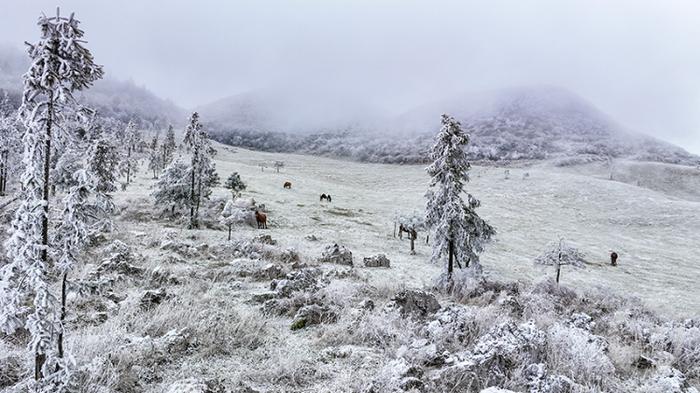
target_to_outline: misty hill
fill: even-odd
[[[86,91],[76,94],[76,98],[83,102],[89,107],[95,109],[103,116],[109,116],[125,122],[132,120],[144,128],[163,128],[170,124],[182,124],[186,118],[186,112],[170,101],[160,98],[144,87],[138,86],[132,81],[120,81],[108,77],[95,83],[93,87]],[[19,106],[21,99],[22,80],[20,76],[28,70],[29,61],[26,55],[15,48],[0,46],[0,89],[8,92],[14,104]]]
[[[270,112],[275,103],[258,95],[255,100],[237,101],[224,100],[209,108],[202,108],[203,118],[209,121],[215,137],[222,142],[261,150],[281,152],[296,152],[349,158],[362,161],[393,163],[410,163],[427,162],[426,153],[438,128],[440,114],[447,113],[459,119],[472,138],[469,152],[472,159],[494,161],[536,159],[559,159],[562,164],[601,160],[609,156],[651,161],[691,164],[697,162],[698,158],[671,144],[625,129],[583,99],[564,89],[553,87],[529,87],[468,94],[424,105],[391,119],[383,119],[373,115],[370,122],[338,123],[292,131],[266,121],[264,113]],[[233,102],[246,104],[225,106]]]

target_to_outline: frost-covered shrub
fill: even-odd
[[[570,377],[579,382],[584,382],[592,385],[599,386],[616,371],[607,353],[608,344],[605,338],[594,335],[581,328],[570,328],[560,324],[555,324],[548,329],[547,336],[547,363],[551,369]]]
[[[449,305],[436,313],[433,319],[427,322],[422,329],[422,335],[428,338],[430,342],[434,343],[442,350],[456,351],[470,345],[481,334],[477,319],[477,315],[472,311],[463,306],[457,305]]]
[[[349,345],[370,346],[382,351],[392,352],[402,345],[407,345],[411,343],[419,323],[410,318],[404,318],[397,310],[376,310],[357,313],[343,313],[336,324],[328,326],[322,333],[321,342],[330,345]]]
[[[290,297],[294,292],[301,291],[314,291],[327,284],[328,283],[319,282],[319,277],[322,273],[320,269],[316,268],[303,268],[303,269],[290,272],[283,279],[277,280],[273,280],[270,285],[270,288],[275,291],[279,297]]]
[[[637,387],[638,391],[646,393],[698,393],[698,389],[689,385],[686,377],[683,373],[676,369],[668,366],[664,366],[655,371],[642,385]],[[633,385],[633,381],[627,385]],[[629,386],[630,388],[634,388],[634,386]]]

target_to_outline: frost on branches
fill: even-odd
[[[11,174],[18,173],[21,165],[20,160],[21,142],[20,138],[21,132],[18,128],[16,122],[16,112],[10,105],[8,93],[4,91],[0,99],[0,196],[5,196],[8,192],[8,181]]]
[[[59,315],[60,301],[50,292],[51,280],[63,267],[56,258],[67,253],[61,246],[49,243],[49,203],[51,155],[53,149],[52,142],[65,139],[65,120],[79,108],[73,97],[73,92],[87,88],[103,75],[102,68],[94,63],[92,55],[83,45],[83,31],[78,28],[79,22],[71,15],[68,19],[58,14],[54,17],[41,17],[38,22],[41,32],[41,38],[36,44],[29,44],[28,50],[31,63],[28,71],[24,76],[24,91],[18,117],[26,128],[23,139],[23,161],[25,168],[22,178],[21,202],[16,211],[11,230],[12,234],[6,244],[10,262],[0,268],[0,328],[6,335],[23,326],[28,330],[31,336],[30,347],[35,356],[34,376],[37,380],[54,372],[62,355],[57,347],[62,327]]]
[[[403,237],[403,233],[407,232],[410,242],[410,252],[413,256],[415,253],[415,240],[417,239],[418,231],[423,231],[426,227],[425,218],[425,214],[415,211],[409,214],[403,214],[395,213],[395,225],[398,224],[398,235],[401,240]]]
[[[155,204],[158,206],[166,205],[170,207],[171,214],[174,214],[176,210],[189,206],[190,194],[190,168],[183,162],[176,160],[171,163],[164,171],[155,185],[155,191],[151,194],[155,199]]]
[[[231,240],[231,230],[233,225],[247,223],[249,220],[252,214],[250,209],[234,202],[231,198],[225,205],[220,217],[220,222],[228,227],[228,240]]]
[[[561,237],[558,242],[551,243],[548,247],[547,251],[535,259],[535,265],[554,266],[556,270],[556,282],[559,283],[561,272],[561,266],[565,265],[569,265],[580,268],[584,267],[585,262],[584,255],[576,248],[569,244]]]
[[[233,199],[237,198],[241,192],[245,190],[247,186],[242,180],[238,172],[233,172],[227,179],[223,186],[231,191]]]
[[[174,158],[174,154],[177,148],[174,132],[172,125],[171,124],[168,128],[165,139],[160,146],[161,162],[162,168],[167,167],[172,162]]]
[[[121,172],[126,175],[126,184],[128,185],[131,181],[132,177],[138,172],[139,164],[139,159],[137,154],[141,144],[141,134],[137,129],[133,122],[129,122],[126,127],[123,134],[123,147],[124,151],[123,156],[123,160],[121,164]]]
[[[430,152],[430,158],[435,162],[426,169],[431,178],[430,187],[427,193],[426,225],[432,229],[432,261],[438,263],[443,256],[447,255],[446,271],[441,277],[438,285],[448,290],[452,288],[452,277],[455,262],[459,268],[470,267],[478,270],[479,264],[478,254],[483,251],[484,245],[495,234],[495,230],[474,211],[481,203],[470,194],[466,194],[466,203],[462,198],[465,183],[469,181],[468,172],[471,166],[467,160],[466,148],[470,139],[462,130],[459,122],[447,115],[443,115],[441,128],[437,136],[436,141]]]
[[[153,137],[150,144],[149,149],[149,158],[148,169],[153,172],[153,179],[158,179],[158,174],[163,168],[163,155],[161,151],[159,151],[159,144],[158,140],[159,136],[157,132]]]
[[[209,189],[219,181],[215,171],[215,166],[211,159],[216,154],[216,150],[212,147],[207,133],[203,128],[199,120],[199,114],[195,111],[190,118],[185,133],[183,142],[187,149],[191,153],[190,194],[190,216],[189,229],[199,228],[199,209],[202,198],[208,198],[210,193]]]

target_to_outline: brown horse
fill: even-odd
[[[255,216],[258,228],[259,229],[267,229],[267,218],[266,214],[256,210],[255,212]]]
[[[292,187],[292,183],[288,181],[284,183],[283,188],[287,189],[291,189]]]

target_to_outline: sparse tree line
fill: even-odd
[[[644,161],[652,161],[691,165],[696,165],[697,158],[677,147],[646,137],[628,140],[607,135],[603,129],[597,134],[570,141],[559,125],[536,118],[491,117],[482,119],[473,119],[462,128],[473,137],[466,149],[468,159],[485,163],[522,160],[567,159],[605,161],[609,157],[622,157]],[[346,131],[329,131],[306,134],[297,134],[260,130],[234,129],[215,125],[212,135],[213,139],[225,144],[270,152],[307,154],[330,157],[348,158],[356,161],[392,164],[431,164],[430,151],[433,142],[432,135],[397,135],[385,138],[377,134]],[[596,127],[596,124],[568,124],[573,129]]]
[[[178,148],[173,128],[169,128],[162,143],[155,132],[149,144],[133,122],[125,124],[80,105],[74,95],[89,88],[105,73],[86,47],[79,21],[73,15],[63,16],[57,11],[56,16],[42,16],[38,22],[41,35],[38,41],[27,46],[31,62],[23,81],[24,86],[21,105],[17,108],[4,92],[0,95],[0,193],[2,210],[15,203],[9,238],[3,246],[7,254],[0,258],[0,331],[8,336],[23,328],[29,333],[29,349],[34,355],[33,373],[37,391],[65,391],[72,365],[64,345],[67,297],[73,288],[70,273],[81,261],[85,247],[99,234],[113,229],[111,218],[115,207],[112,198],[113,193],[133,182],[143,160],[148,159],[148,168],[156,177],[166,169],[178,165],[175,156]],[[195,169],[188,174],[194,183],[188,190],[187,199],[194,201],[206,192],[207,183],[200,179],[212,176],[211,149],[200,131],[185,135],[187,146],[197,151],[192,161]]]

